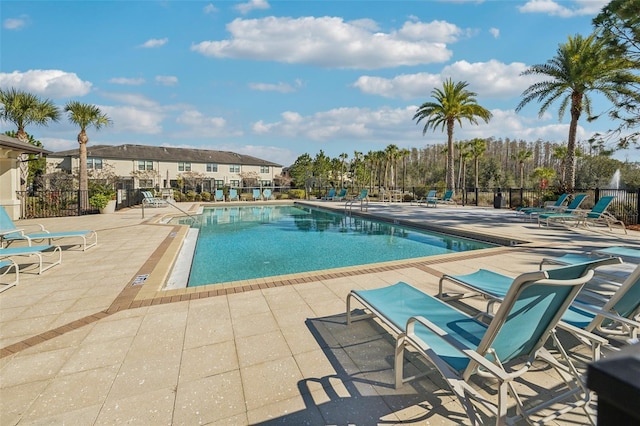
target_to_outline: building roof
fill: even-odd
[[[4,134],[0,134],[0,147],[9,148],[14,151],[31,154],[50,154],[51,152],[40,147],[32,145],[28,143],[23,142],[16,138]]]
[[[130,144],[116,146],[110,145],[103,145],[87,146],[87,156],[96,158],[111,159],[140,160],[147,160],[171,162],[182,162],[205,163],[251,165],[261,165],[277,167],[282,167],[282,165],[265,160],[250,156],[227,151],[223,151],[183,148],[164,147]],[[78,157],[78,149],[74,149],[52,153],[49,157]]]

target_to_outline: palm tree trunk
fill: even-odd
[[[79,203],[82,212],[88,208],[88,187],[87,164],[87,148],[88,138],[85,131],[82,129],[77,138],[79,145],[79,184],[80,196]]]
[[[454,132],[454,122],[451,118],[447,123],[447,135],[448,139],[447,144],[448,148],[447,153],[447,176],[446,181],[447,189],[455,191],[456,185],[455,187],[454,152],[453,134]]]
[[[571,117],[567,147],[567,167],[566,171],[568,172],[567,183],[568,191],[573,192],[575,185],[576,170],[575,157],[577,127],[582,108],[582,94],[574,93],[572,95],[571,110]]]

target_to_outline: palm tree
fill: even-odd
[[[567,190],[572,191],[575,185],[576,169],[575,158],[577,127],[582,111],[592,117],[590,92],[598,92],[614,104],[620,96],[634,96],[630,82],[640,82],[640,77],[633,74],[633,63],[626,58],[610,54],[603,39],[597,39],[597,32],[586,38],[581,36],[569,37],[567,43],[559,45],[556,55],[544,64],[533,65],[523,72],[522,75],[544,75],[550,79],[534,83],[522,93],[523,98],[515,110],[520,111],[525,105],[534,100],[543,102],[539,112],[540,118],[556,100],[561,99],[560,107],[558,111],[560,120],[569,106],[571,115],[567,145]]]
[[[406,178],[406,159],[410,156],[411,152],[410,150],[406,148],[402,148],[399,152],[399,157],[401,158],[403,165],[402,189],[403,194],[405,190]]]
[[[479,158],[484,155],[484,153],[486,150],[486,142],[482,139],[476,138],[469,142],[469,147],[472,157],[474,160],[475,184],[475,188],[479,188]]]
[[[391,144],[386,147],[384,151],[385,155],[385,164],[384,187],[388,190],[391,186],[395,186],[394,176],[394,172],[395,168],[394,165],[398,148],[395,144]],[[386,180],[388,176],[389,180]]]
[[[339,156],[339,157],[341,161],[341,188],[344,187],[344,169],[345,161],[348,157],[348,154],[346,153],[341,153]]]
[[[6,90],[0,89],[0,102],[1,106],[0,113],[1,118],[16,125],[17,129],[16,138],[25,143],[29,143],[29,136],[25,130],[25,127],[31,125],[47,125],[50,121],[57,122],[60,117],[60,112],[50,99],[41,100],[38,96],[12,88]],[[21,185],[24,186],[27,181],[29,163],[21,160],[20,165]]]
[[[76,101],[71,101],[65,105],[65,110],[68,114],[69,121],[80,127],[80,131],[77,137],[79,145],[79,189],[83,195],[82,208],[86,207],[84,198],[87,194],[88,187],[87,164],[87,150],[86,146],[89,141],[86,131],[87,127],[92,126],[97,130],[112,123],[109,117],[105,114],[96,106],[88,104],[84,104]]]
[[[426,102],[417,109],[413,119],[417,119],[416,124],[425,118],[426,120],[423,130],[423,136],[429,128],[435,129],[440,127],[443,131],[446,127],[447,137],[447,189],[455,190],[454,151],[453,140],[454,126],[457,121],[461,126],[463,118],[473,124],[477,124],[476,116],[488,123],[492,115],[490,111],[477,104],[475,97],[476,93],[467,90],[468,82],[453,83],[451,79],[447,79],[443,84],[442,90],[434,89],[431,93],[436,102]]]
[[[533,151],[526,149],[522,149],[515,154],[513,154],[512,158],[517,161],[519,165],[520,177],[520,188],[524,188],[524,166],[525,162],[531,159],[533,155]]]

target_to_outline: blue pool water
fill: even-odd
[[[293,206],[254,206],[250,207],[225,207],[205,208],[196,226],[200,228],[189,279],[188,286],[195,286],[264,277],[405,259],[494,247],[491,244],[412,229],[382,222],[378,222],[312,208]]]

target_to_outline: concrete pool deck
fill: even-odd
[[[467,273],[482,267],[507,274],[535,270],[541,257],[616,245],[640,246],[638,231],[625,235],[620,229],[538,228],[537,223],[524,222],[508,210],[450,207],[429,208],[398,203],[370,203],[368,214],[395,220],[441,226],[462,232],[480,232],[529,243],[523,245],[403,261],[219,285],[163,291],[161,287],[178,252],[187,227],[158,223],[161,216],[172,212],[169,207],[152,209],[128,209],[114,214],[18,221],[18,225],[41,222],[51,230],[97,229],[100,243],[83,253],[76,247],[63,251],[63,263],[38,276],[25,258],[17,258],[22,268],[19,285],[0,293],[0,425],[62,424],[170,424],[181,425],[206,424],[458,424],[467,422],[462,408],[435,373],[394,390],[392,369],[393,341],[377,321],[360,321],[348,327],[344,326],[345,298],[350,289],[373,288],[404,281],[434,295],[441,273]],[[556,381],[551,373],[542,369],[533,373],[535,388],[553,391]],[[317,202],[309,203],[342,209],[345,203]],[[198,204],[180,203],[181,209],[194,212]],[[582,424],[579,411],[564,417]]]

